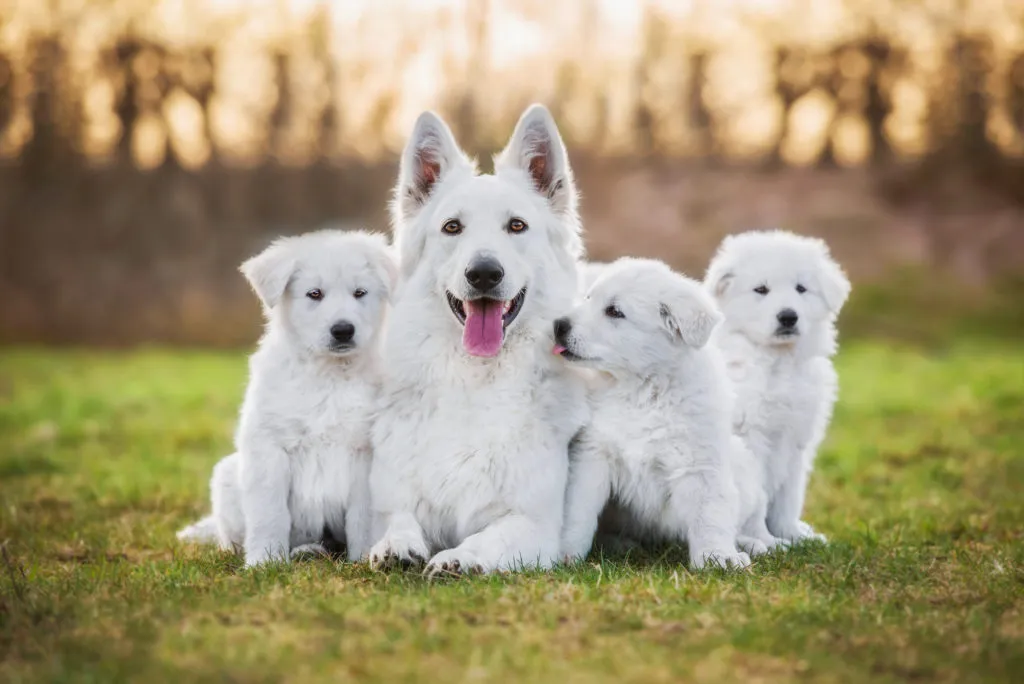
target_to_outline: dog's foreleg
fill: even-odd
[[[669,476],[671,502],[676,516],[685,527],[691,567],[701,569],[708,565],[738,569],[750,565],[749,554],[736,550],[738,506],[735,488],[718,465],[703,465],[686,468]]]
[[[389,569],[397,567],[411,567],[423,564],[429,556],[429,549],[424,536],[422,528],[412,513],[404,511],[389,513],[375,513],[374,528],[384,530],[380,539],[369,550],[369,562],[372,569]]]
[[[529,568],[550,568],[557,559],[559,543],[558,525],[556,520],[546,527],[524,515],[512,514],[496,520],[479,532],[468,537],[458,546],[438,553],[428,563],[427,572],[432,575],[439,574],[505,571],[516,571]]]
[[[345,527],[347,557],[351,561],[358,561],[367,553],[369,545],[370,529],[370,511],[369,474],[371,459],[370,451],[356,451],[353,457],[349,500],[346,512]]]
[[[287,560],[289,556],[291,519],[288,503],[290,484],[288,455],[283,451],[270,447],[243,453],[239,475],[240,479],[242,509],[245,520],[245,566],[249,567],[276,560]]]
[[[595,450],[583,449],[573,455],[570,463],[561,536],[560,555],[568,562],[584,559],[591,549],[600,514],[610,495],[610,475],[607,462]]]
[[[767,526],[772,534],[787,541],[796,542],[817,536],[807,524],[800,520],[804,503],[807,482],[809,472],[794,458],[794,466],[788,476],[784,478],[779,488],[768,503]]]

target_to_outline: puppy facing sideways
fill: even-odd
[[[246,567],[274,560],[284,560],[301,551],[323,551],[319,544],[326,534],[346,543],[349,558],[358,558],[368,541],[368,477],[370,462],[370,420],[379,388],[377,339],[397,269],[382,235],[327,230],[279,240],[240,267],[261,301],[267,320],[266,331],[250,361],[250,378],[236,435],[236,453],[222,459],[215,467],[211,483],[212,515],[178,533],[182,540],[218,542],[222,548],[244,547]]]
[[[822,240],[779,231],[746,233],[726,238],[710,264],[704,283],[707,292],[715,297],[726,319],[715,332],[712,343],[722,351],[737,397],[733,428],[751,451],[752,466],[736,470],[739,489],[759,492],[765,499],[766,514],[764,522],[753,518],[742,525],[743,534],[752,534],[766,525],[771,534],[784,540],[825,539],[801,519],[806,486],[818,447],[824,438],[837,394],[837,377],[830,359],[836,349],[835,320],[852,286]]]
[[[603,267],[582,301],[570,315],[555,321],[556,352],[568,361],[599,371],[600,383],[591,394],[592,420],[573,444],[563,528],[562,555],[578,559],[589,552],[602,510],[610,503],[610,513],[622,532],[630,537],[687,542],[693,568],[709,565],[744,567],[750,564],[749,555],[736,549],[737,497],[730,471],[732,397],[720,358],[706,343],[721,317],[712,299],[702,290],[699,283],[674,272],[659,261],[625,258]]]

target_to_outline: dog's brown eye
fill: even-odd
[[[626,318],[622,311],[618,309],[615,305],[608,305],[604,311],[605,315],[611,318],[622,319]]]
[[[766,285],[761,285],[752,290],[756,293],[760,295],[766,295],[769,293],[769,289]]]
[[[806,292],[806,288],[801,284],[797,284],[795,289],[798,293],[802,294]]]
[[[309,290],[306,294],[307,298],[315,301],[319,301],[323,298],[323,294],[321,290],[316,288]]]
[[[364,297],[367,293],[366,289],[358,288],[353,293],[354,298],[358,299]]]
[[[509,232],[514,233],[521,233],[527,230],[528,226],[524,221],[518,218],[512,218],[509,222],[507,227]]]
[[[461,233],[463,229],[463,227],[460,221],[456,219],[452,219],[445,222],[442,227],[442,232],[451,235],[457,235]]]

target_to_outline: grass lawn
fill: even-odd
[[[0,352],[0,681],[412,681],[708,681],[1022,681],[1024,656],[1024,352],[1018,344],[966,341],[925,353],[914,347],[864,341],[847,344],[839,360],[842,390],[833,426],[812,480],[805,517],[833,540],[762,560],[746,573],[688,572],[682,550],[673,548],[643,556],[600,558],[552,573],[429,582],[417,575],[382,575],[325,560],[245,572],[231,554],[178,545],[173,532],[206,511],[209,468],[229,447],[246,371],[241,354],[149,351],[128,354],[24,350]]]

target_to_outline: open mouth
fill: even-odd
[[[505,331],[520,313],[526,296],[525,286],[510,300],[499,300],[486,297],[468,300],[462,300],[456,297],[449,291],[445,293],[449,306],[456,318],[463,327],[463,346],[471,355],[488,357],[497,355],[501,348]]]

